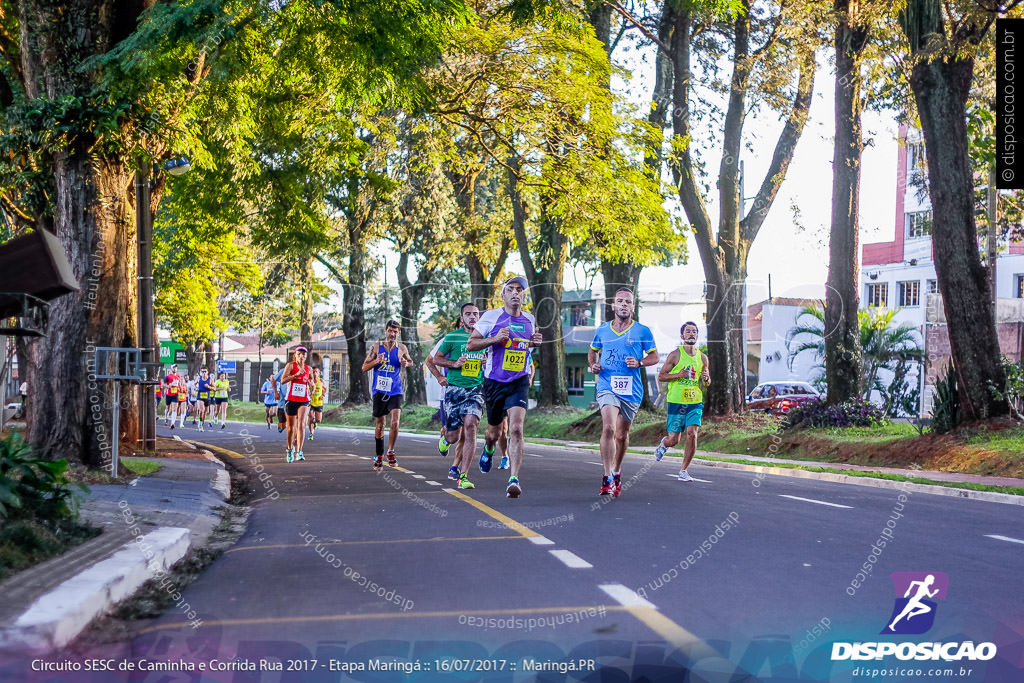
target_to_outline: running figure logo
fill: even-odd
[[[937,605],[933,599],[945,600],[949,582],[948,576],[941,572],[894,572],[891,576],[897,596],[889,622],[881,634],[923,634],[933,626]]]

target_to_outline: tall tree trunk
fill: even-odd
[[[361,230],[357,227],[349,227],[349,257],[347,282],[343,286],[343,329],[347,343],[349,367],[349,389],[345,402],[358,404],[368,402],[370,397],[366,374],[361,369],[366,356],[365,311],[365,290],[367,258],[366,247],[362,239]]]
[[[863,24],[858,0],[835,0],[834,7],[837,18],[835,41],[836,63],[835,102],[835,127],[830,255],[825,308],[825,363],[828,403],[837,404],[860,397],[860,381],[863,362],[857,313],[859,306],[858,260],[859,226],[858,222],[861,158],[863,148],[861,122],[862,107],[860,83],[860,59],[869,34]]]
[[[413,360],[413,364],[406,373],[405,401],[411,403],[426,404],[426,391],[423,371],[423,353],[418,332],[418,323],[423,299],[429,284],[433,280],[434,269],[424,267],[420,269],[415,284],[410,281],[408,274],[409,254],[405,252],[400,255],[397,271],[401,292],[401,321],[403,328],[403,339]]]
[[[738,162],[742,144],[742,130],[752,59],[750,52],[750,6],[733,21],[733,71],[724,126],[723,150],[718,179],[720,211],[717,232],[713,227],[694,169],[691,144],[673,158],[673,172],[681,203],[692,226],[704,269],[707,288],[708,353],[712,382],[708,392],[707,409],[711,415],[728,416],[745,408],[746,361],[742,342],[743,328],[743,287],[746,279],[748,253],[784,179],[806,119],[812,95],[815,66],[812,51],[801,55],[796,93],[783,129],[779,136],[768,168],[750,211],[742,217],[739,189]],[[681,10],[677,12],[672,40],[674,109],[672,119],[675,138],[681,141],[691,139],[689,99],[692,19],[689,12]]]
[[[1001,390],[1005,384],[993,307],[983,304],[990,299],[988,276],[979,256],[973,201],[974,178],[970,165],[966,124],[966,103],[973,75],[974,61],[971,56],[924,58],[913,66],[910,81],[921,120],[925,143],[933,217],[932,242],[938,283],[946,316],[951,354],[956,372],[961,413],[964,421],[981,420],[1009,414],[1009,404]],[[945,35],[941,23],[941,10],[937,1],[929,4],[938,17],[940,35]]]
[[[515,172],[509,172],[509,191],[513,209],[513,225],[520,256],[525,269],[538,328],[543,337],[543,343],[537,351],[538,365],[537,371],[541,385],[539,406],[569,406],[565,358],[565,346],[561,323],[562,280],[569,252],[569,240],[559,228],[557,220],[546,213],[542,197],[542,215],[537,243],[542,246],[542,254],[534,259],[526,231],[526,216]],[[518,171],[518,159],[511,164]]]

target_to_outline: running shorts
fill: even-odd
[[[401,409],[401,405],[403,394],[388,395],[380,393],[374,393],[373,398],[372,417],[379,418],[388,415],[392,410]]]
[[[453,431],[463,426],[465,418],[470,415],[480,418],[484,408],[484,398],[482,386],[472,387],[472,388],[453,386],[447,388],[443,402],[443,417],[445,426],[448,431]]]
[[[487,411],[488,424],[494,426],[501,424],[508,409],[515,407],[528,408],[529,376],[524,376],[510,382],[502,382],[485,378],[483,385]]]

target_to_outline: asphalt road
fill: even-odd
[[[367,670],[393,663],[414,669],[411,680],[542,680],[864,681],[856,667],[890,668],[879,680],[1021,681],[1024,675],[1024,602],[1019,585],[1024,569],[1024,531],[1022,507],[692,465],[693,484],[676,481],[679,459],[629,455],[624,466],[625,490],[619,499],[597,496],[601,471],[599,454],[528,444],[519,500],[505,498],[506,471],[471,472],[474,491],[455,491],[431,435],[401,435],[397,469],[372,470],[373,437],[366,431],[323,428],[306,448],[307,462],[285,463],[282,435],[258,425],[232,425],[221,431],[174,430],[175,434],[235,452],[225,459],[253,476],[253,509],[245,535],[182,594],[204,623],[193,629],[174,607],[140,636],[111,649],[106,656],[151,662],[189,661],[243,669],[284,665],[289,671],[136,672],[138,680],[311,681],[398,681],[403,673]],[[999,653],[990,661],[830,661],[834,642],[994,642]],[[890,619],[896,597],[892,572],[933,572],[948,575],[949,589],[934,611],[934,625],[924,635],[879,635]]]

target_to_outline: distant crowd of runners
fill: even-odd
[[[510,470],[505,495],[516,499],[524,492],[520,479],[524,450],[524,425],[535,367],[531,353],[544,342],[534,316],[523,309],[529,285],[525,277],[508,278],[501,288],[502,307],[482,312],[474,303],[462,304],[457,328],[443,337],[428,354],[424,364],[443,389],[440,412],[442,426],[437,448],[440,455],[452,457],[448,475],[461,490],[475,488],[468,476],[475,458],[480,473],[490,472],[496,452],[501,456],[498,468]],[[604,469],[598,495],[617,497],[622,493],[622,465],[629,442],[629,430],[644,397],[644,367],[656,365],[660,360],[651,329],[633,319],[635,300],[632,290],[623,286],[613,294],[613,319],[597,328],[588,353],[588,367],[596,377],[596,400],[603,421],[599,448]],[[703,410],[702,387],[711,384],[707,356],[697,348],[698,325],[687,321],[680,329],[680,344],[670,352],[657,377],[667,385],[667,434],[654,452],[658,461],[683,439],[684,458],[677,479],[688,483],[693,480],[686,470],[694,456]],[[278,431],[286,433],[286,462],[304,461],[304,439],[312,440],[322,419],[325,385],[319,368],[307,364],[308,349],[301,345],[294,350],[290,361],[261,387],[269,430],[276,412]],[[405,344],[398,340],[402,325],[393,319],[385,323],[384,339],[368,347],[362,370],[370,373],[375,440],[374,470],[397,466],[396,451],[404,392],[401,371],[415,364]],[[228,384],[225,373],[211,381],[205,368],[189,383],[172,367],[161,386],[167,405],[165,420],[173,427],[176,415],[182,427],[189,413],[201,431],[208,415],[224,429]],[[482,448],[477,458],[478,424],[486,418]]]

